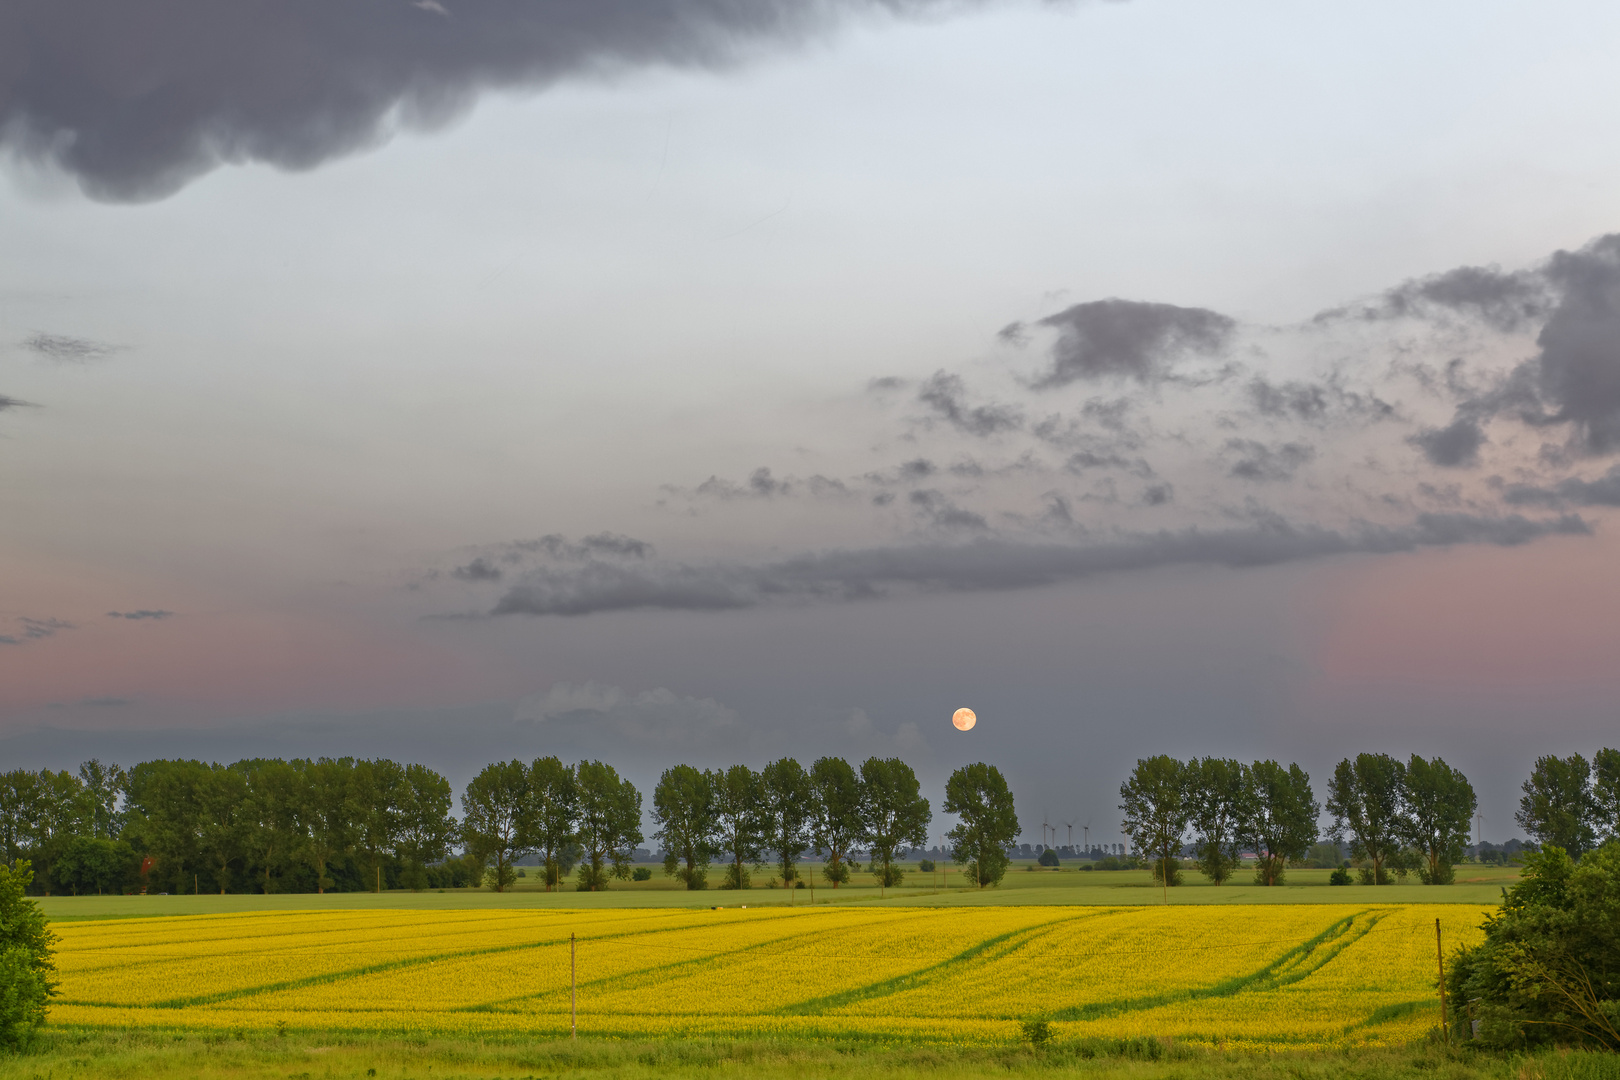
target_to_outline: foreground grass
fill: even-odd
[[[1620,1056],[1560,1051],[1500,1058],[1426,1044],[1402,1050],[1331,1051],[1250,1056],[1207,1051],[1156,1040],[1098,1041],[1049,1047],[945,1048],[854,1042],[841,1044],[770,1041],[674,1040],[649,1042],[344,1039],[285,1036],[230,1036],[48,1029],[24,1053],[0,1055],[0,1080],[53,1080],[84,1077],[159,1080],[174,1078],[313,1080],[348,1078],[471,1080],[598,1076],[615,1080],[835,1076],[842,1080],[918,1077],[939,1080],[997,1075],[1135,1080],[1154,1078],[1258,1078],[1262,1080],[1416,1080],[1613,1080],[1620,1077]]]

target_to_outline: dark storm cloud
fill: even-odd
[[[148,620],[157,621],[163,620],[173,617],[174,613],[166,610],[141,609],[127,612],[110,611],[106,613],[108,617],[136,621],[144,621]]]
[[[1215,353],[1228,343],[1237,325],[1228,317],[1206,309],[1118,299],[1107,299],[1077,304],[1039,321],[1039,325],[1056,329],[1060,333],[1051,351],[1051,367],[1033,383],[1037,389],[1057,388],[1077,381],[1109,377],[1124,377],[1147,383],[1163,378],[1177,355],[1188,352]]]
[[[1577,251],[1555,253],[1544,273],[1560,297],[1536,339],[1540,351],[1527,368],[1548,408],[1547,422],[1573,424],[1576,445],[1588,453],[1607,454],[1620,450],[1620,235],[1605,236]]]
[[[221,164],[258,161],[286,169],[305,169],[385,141],[396,127],[432,129],[462,115],[483,92],[504,88],[542,88],[567,78],[608,74],[644,66],[713,67],[737,62],[763,46],[794,43],[826,29],[842,16],[867,12],[909,13],[964,5],[943,0],[416,0],[150,0],[13,0],[0,6],[0,143],[25,158],[52,163],[74,176],[91,197],[115,201],[160,199]]]
[[[549,570],[508,591],[490,614],[577,615],[636,609],[707,611],[755,607],[777,600],[849,600],[874,598],[898,592],[966,592],[1033,588],[1104,575],[1176,565],[1207,565],[1246,569],[1345,554],[1380,554],[1462,544],[1519,545],[1547,535],[1588,534],[1587,522],[1574,514],[1540,521],[1519,515],[1488,517],[1464,514],[1422,514],[1403,526],[1362,526],[1344,531],[1269,519],[1244,528],[1217,530],[1188,529],[1124,535],[1114,542],[1083,545],[1023,543],[988,537],[965,544],[934,543],[810,553],[766,564],[647,564],[631,566],[589,565],[564,571]]]
[[[1478,420],[1468,416],[1461,416],[1445,427],[1425,429],[1410,437],[1410,442],[1420,448],[1431,463],[1443,467],[1461,467],[1477,464],[1479,450],[1486,440],[1483,429]]]
[[[972,435],[982,437],[1019,429],[1023,424],[1022,413],[1014,407],[1005,405],[989,405],[971,406],[966,402],[967,393],[961,377],[941,370],[923,383],[918,393],[918,400],[959,430]]]
[[[21,341],[21,346],[48,361],[63,364],[88,363],[103,359],[119,351],[123,347],[77,337],[42,333],[37,333]],[[4,134],[4,129],[0,126],[0,139]]]
[[[3,412],[14,409],[35,407],[31,403],[4,395],[0,395],[0,412]]]
[[[1504,502],[1514,505],[1549,505],[1620,506],[1620,466],[1615,466],[1599,479],[1589,481],[1574,477],[1564,479],[1551,487],[1539,487],[1528,485],[1515,485],[1507,487],[1503,493]]]

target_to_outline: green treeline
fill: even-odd
[[[1298,765],[1211,758],[1182,761],[1162,755],[1140,760],[1120,789],[1124,831],[1154,870],[1156,880],[1179,885],[1182,854],[1190,845],[1193,865],[1217,885],[1230,879],[1246,853],[1254,859],[1256,884],[1281,884],[1288,865],[1303,860],[1318,839],[1320,811],[1309,777]],[[1429,760],[1414,754],[1405,763],[1387,754],[1363,753],[1340,761],[1329,778],[1325,808],[1334,818],[1326,836],[1347,845],[1364,884],[1388,884],[1394,875],[1415,872],[1425,884],[1450,884],[1467,847],[1478,800],[1469,779],[1438,756]],[[1589,764],[1583,756],[1541,757],[1525,783],[1516,819],[1535,841],[1579,855],[1620,836],[1620,750],[1602,749]],[[1350,884],[1349,864],[1335,873],[1335,884]]]
[[[441,863],[459,837],[448,780],[427,767],[381,759],[247,759],[227,766],[192,760],[155,760],[124,769],[91,760],[77,772],[14,770],[0,775],[0,845],[8,865],[26,857],[33,862],[35,893],[119,893],[145,887],[154,892],[314,892],[453,885],[476,879],[467,867]]]
[[[249,759],[226,765],[190,760],[150,760],[127,770],[93,760],[70,772],[15,770],[0,775],[0,845],[6,865],[32,861],[32,892],[85,894],[135,891],[237,893],[310,892],[486,886],[502,892],[516,881],[518,861],[536,854],[547,890],[572,882],[579,890],[598,890],[631,875],[631,860],[642,836],[643,795],[611,766],[595,760],[566,765],[555,757],[492,763],[467,784],[455,818],[449,781],[424,765],[347,758]],[[746,888],[770,854],[776,877],[797,884],[797,863],[808,850],[826,857],[824,872],[834,885],[850,880],[852,850],[870,850],[874,879],[885,886],[901,883],[898,860],[907,846],[925,843],[932,812],[912,769],[899,759],[870,759],[857,770],[840,758],[822,758],[808,769],[786,757],[757,772],[744,765],[705,771],[683,765],[666,770],[654,791],[652,816],[666,851],[665,869],[692,888],[704,888],[711,864],[721,863],[723,887]],[[947,785],[946,809],[962,819],[950,835],[957,856],[981,886],[999,882],[1018,828],[1010,791],[998,770],[981,764],[958,770]]]

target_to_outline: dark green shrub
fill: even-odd
[[[1059,867],[1060,861],[1057,853],[1054,849],[1048,848],[1043,850],[1037,861],[1041,866],[1048,867]]]
[[[919,860],[918,867],[919,872],[926,873],[932,873],[936,871],[936,865],[933,860],[927,858]]]
[[[29,860],[18,860],[15,869],[0,864],[0,1046],[14,1049],[26,1045],[44,1022],[47,1000],[57,993],[53,947],[57,937],[48,928],[46,919],[36,903],[25,896],[33,877]]]
[[[1585,854],[1577,865],[1562,849],[1548,844],[1541,853],[1527,856],[1520,882],[1505,892],[1499,911],[1486,919],[1484,943],[1455,953],[1446,976],[1452,1029],[1458,1035],[1498,1049],[1553,1042],[1620,1050],[1620,842],[1612,842]]]
[[[632,873],[632,881],[646,881],[651,879],[652,875],[651,869],[647,867],[636,867]]]
[[[1037,1048],[1044,1046],[1053,1036],[1050,1024],[1047,1020],[1041,1019],[1024,1020],[1021,1025],[1024,1039]]]
[[[1341,866],[1333,870],[1329,880],[1329,885],[1350,885],[1352,882],[1352,876],[1350,872],[1347,868]]]

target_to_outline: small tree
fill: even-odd
[[[861,785],[855,770],[842,758],[824,757],[817,760],[810,769],[812,792],[812,842],[817,852],[824,856],[823,877],[835,887],[848,881],[848,856],[854,846],[864,840],[861,812]]]
[[[607,888],[610,876],[623,880],[629,878],[634,847],[642,841],[641,825],[642,797],[630,781],[621,779],[612,767],[597,761],[582,761],[575,768],[574,773],[579,802],[577,839],[582,853],[576,887],[578,891],[599,891]]]
[[[1254,762],[1247,771],[1250,790],[1245,802],[1251,816],[1244,822],[1242,835],[1257,853],[1256,884],[1271,886],[1282,885],[1287,861],[1301,859],[1317,840],[1320,806],[1315,799],[1308,775],[1296,763],[1284,768],[1273,760]]]
[[[1420,875],[1426,884],[1448,884],[1454,879],[1453,865],[1461,859],[1477,804],[1475,792],[1465,776],[1438,757],[1429,762],[1414,753],[1406,766],[1405,814],[1402,838],[1422,856]]]
[[[658,827],[653,835],[664,848],[664,873],[683,882],[688,890],[699,890],[705,887],[708,868],[714,853],[714,835],[716,828],[713,791],[709,774],[693,766],[681,764],[665,770],[654,790],[652,817]]]
[[[1148,854],[1159,867],[1157,875],[1166,887],[1180,884],[1180,875],[1172,863],[1179,855],[1190,814],[1187,796],[1188,772],[1181,762],[1164,754],[1138,761],[1130,777],[1120,787],[1122,801],[1119,807],[1125,814],[1122,829],[1138,850]]]
[[[1388,884],[1385,863],[1400,850],[1402,839],[1411,830],[1404,813],[1403,795],[1406,784],[1405,766],[1390,755],[1363,753],[1354,758],[1341,760],[1329,782],[1327,808],[1336,816],[1331,835],[1337,842],[1349,837],[1352,856],[1370,860],[1372,884]]]
[[[1194,845],[1197,851],[1197,867],[1217,886],[1227,881],[1240,862],[1241,840],[1241,824],[1251,813],[1247,803],[1252,791],[1245,766],[1237,760],[1207,758],[1191,761],[1187,764],[1189,821],[1195,833]]]
[[[913,770],[898,758],[880,759],[873,756],[861,766],[861,816],[863,831],[871,846],[872,870],[882,888],[897,886],[903,881],[903,871],[895,865],[897,849],[902,845],[925,843],[932,810],[927,800],[920,795],[920,785]]]
[[[461,799],[463,811],[463,841],[469,854],[487,864],[491,859],[495,863],[488,871],[490,888],[499,893],[517,880],[513,863],[530,850],[527,817],[529,771],[522,761],[489,764],[469,783]]]
[[[579,791],[575,772],[553,755],[534,760],[529,769],[526,816],[531,847],[541,856],[543,878],[548,892],[557,889],[578,860],[579,848],[576,834],[579,815]]]
[[[747,864],[759,865],[763,854],[765,822],[763,812],[763,790],[759,774],[745,765],[734,765],[727,769],[710,771],[708,778],[713,794],[717,846],[728,855],[729,861],[722,889],[742,889],[751,887]]]
[[[1516,820],[1533,837],[1544,846],[1557,846],[1576,858],[1595,846],[1597,838],[1596,813],[1591,782],[1591,769],[1585,758],[1578,753],[1564,759],[1548,755],[1538,758],[1531,775],[1522,785],[1523,794]]]
[[[58,994],[53,949],[56,939],[38,905],[25,895],[33,876],[29,860],[19,860],[14,868],[0,864],[0,1046],[16,1049],[27,1044],[44,1021],[49,998]]]
[[[1001,883],[1009,862],[1007,849],[1017,837],[1019,826],[1013,797],[1003,776],[995,767],[981,762],[956,769],[946,782],[943,810],[959,817],[959,822],[949,833],[953,861],[965,865],[965,872],[980,888]]]
[[[762,771],[764,840],[767,847],[776,853],[778,870],[785,888],[793,889],[797,878],[796,865],[800,855],[810,845],[813,802],[809,775],[795,759],[785,757],[767,765]]]

